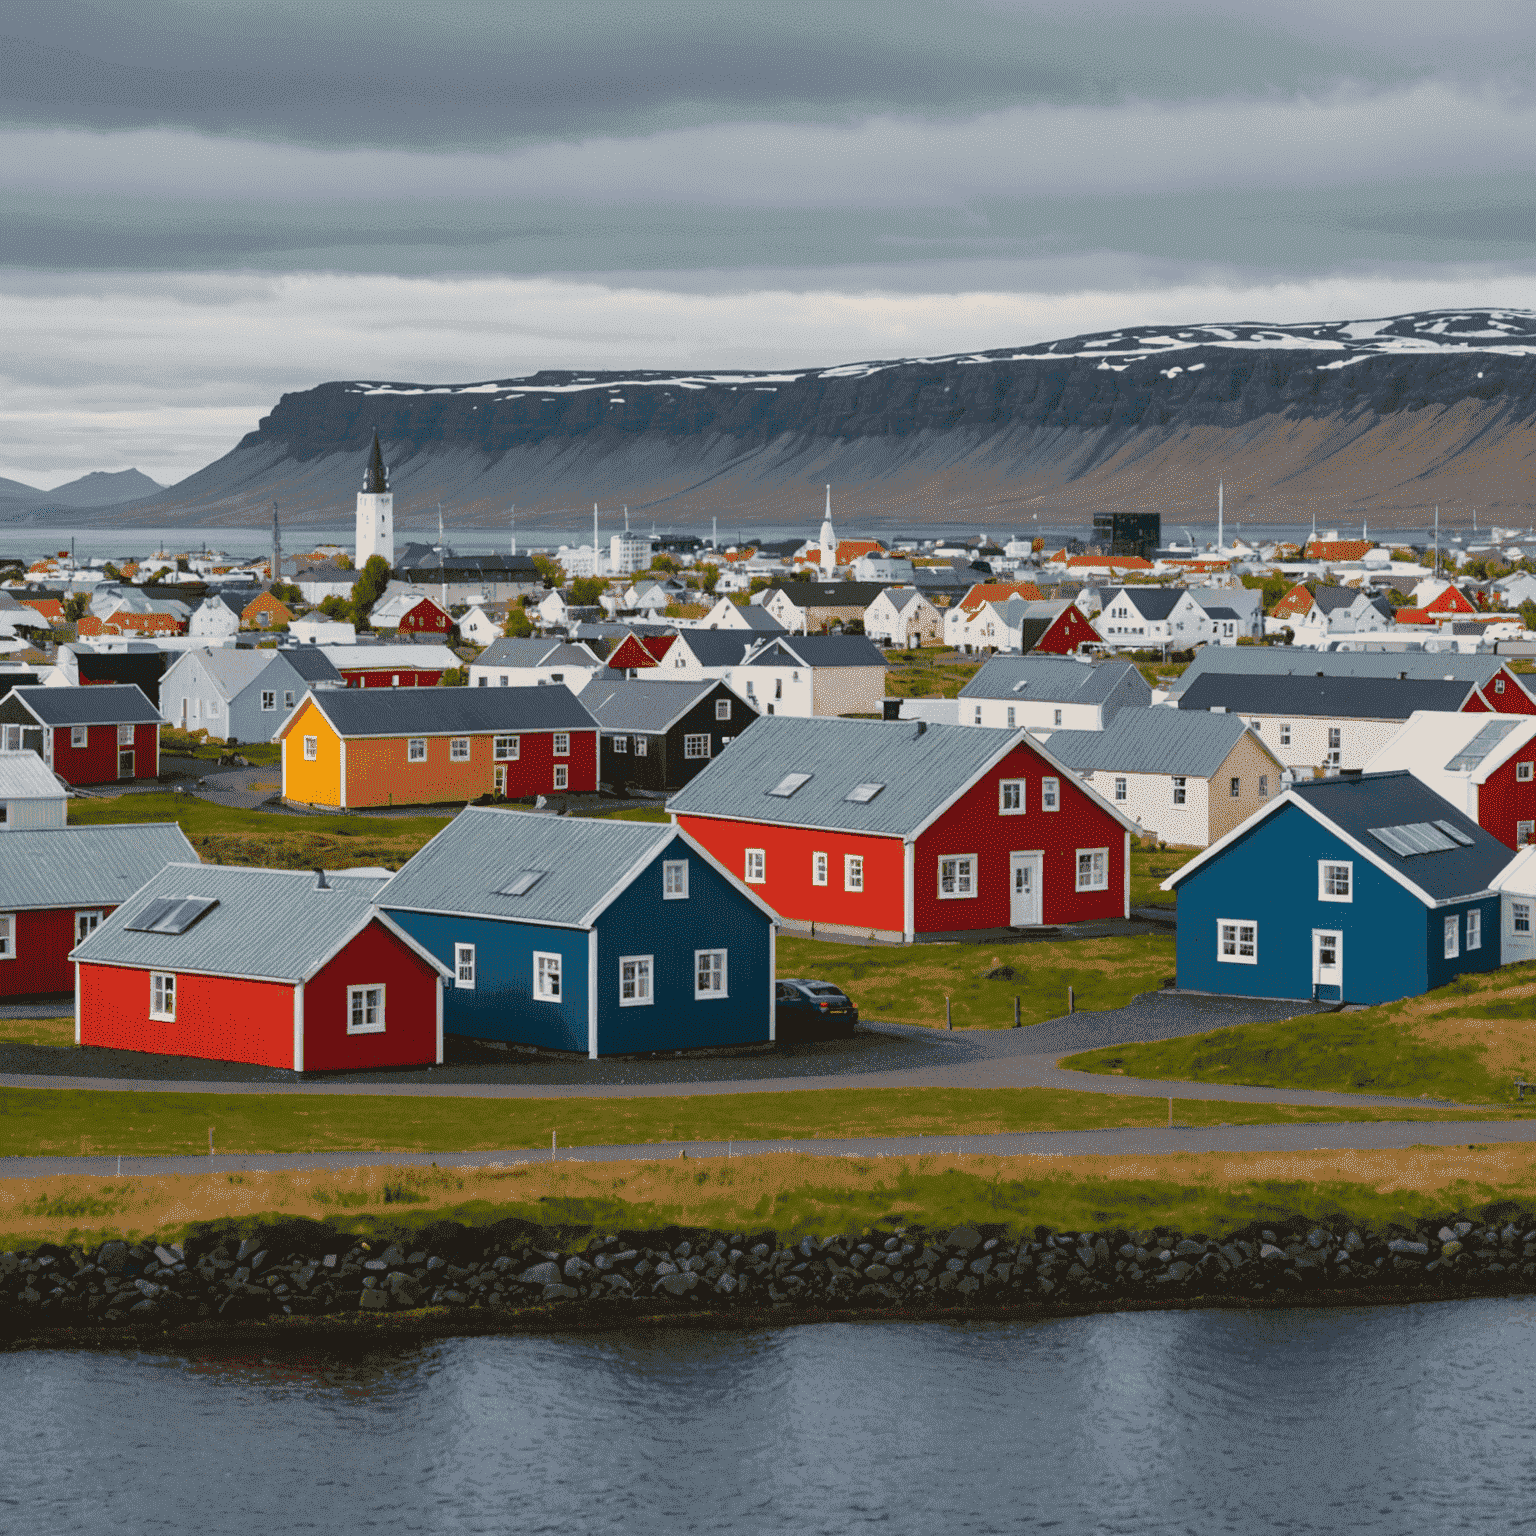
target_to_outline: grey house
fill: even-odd
[[[329,683],[341,686],[343,680],[329,660],[314,647],[292,647],[280,649],[210,649],[187,651],[167,670],[160,687],[160,712],[166,723],[187,731],[207,730],[210,736],[232,743],[268,741],[309,689]]]
[[[656,791],[682,788],[758,716],[758,712],[720,680],[664,681],[624,678],[612,675],[596,680],[582,693],[582,702],[600,726],[600,780],[616,789],[631,788]]]

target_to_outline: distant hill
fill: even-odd
[[[124,524],[262,524],[276,499],[287,521],[347,522],[374,427],[386,445],[401,528],[428,527],[441,500],[458,525],[503,525],[509,503],[530,518],[601,504],[670,523],[815,523],[828,480],[837,516],[869,526],[956,520],[977,525],[1086,520],[1094,509],[1157,510],[1174,523],[1211,514],[1217,477],[1225,479],[1228,518],[1252,521],[1322,519],[1422,526],[1437,502],[1450,523],[1478,508],[1488,519],[1526,524],[1536,518],[1536,312],[1436,311],[1376,320],[1287,325],[1244,323],[1114,331],[1014,349],[773,372],[552,372],[465,385],[342,380],[288,395],[228,454],[167,491],[113,515]]]
[[[36,488],[4,477],[0,477],[0,499],[14,499],[31,501],[46,495]]]
[[[49,505],[71,508],[94,508],[118,505],[153,495],[165,489],[162,485],[133,468],[118,472],[92,472],[45,492],[38,493]]]

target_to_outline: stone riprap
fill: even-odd
[[[1056,1232],[1040,1227],[1023,1240],[990,1225],[929,1232],[914,1226],[825,1239],[678,1229],[597,1234],[561,1243],[548,1230],[514,1220],[479,1229],[439,1222],[407,1237],[366,1241],[308,1222],[287,1222],[245,1235],[209,1232],[170,1246],[110,1240],[91,1251],[54,1245],[0,1254],[0,1329],[14,1338],[59,1328],[126,1327],[438,1309],[439,1313],[603,1315],[674,1310],[952,1311],[969,1307],[1067,1310],[1207,1299],[1227,1302],[1450,1295],[1536,1290],[1536,1217],[1508,1211],[1497,1218],[1451,1217],[1379,1231],[1338,1219],[1322,1225],[1298,1219],[1212,1238],[1168,1229]]]

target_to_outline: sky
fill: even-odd
[[[6,0],[0,42],[0,475],[46,489],[90,470],[136,467],[164,483],[180,479],[230,449],[283,393],[337,378],[460,383],[553,368],[786,368],[1010,346],[1129,325],[1364,318],[1432,307],[1536,307],[1536,11],[1527,0],[1270,0],[777,0],[771,5],[724,0],[436,0],[426,7],[367,0],[134,0]]]

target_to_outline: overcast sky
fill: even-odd
[[[468,382],[550,367],[786,367],[1013,345],[1141,322],[1358,318],[1426,306],[1536,305],[1536,11],[1527,0],[1270,0],[1071,0],[567,0],[442,0],[415,8],[369,0],[266,0],[258,7],[213,0],[7,0],[0,34],[0,475],[47,487],[89,470],[136,466],[163,482],[181,478],[228,449],[284,391],[339,377]]]

